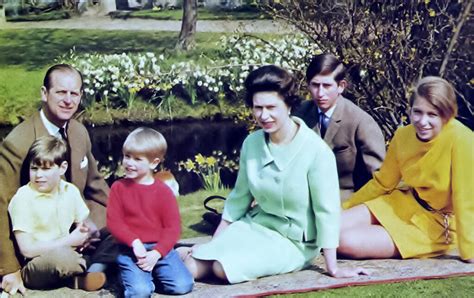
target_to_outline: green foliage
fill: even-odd
[[[156,56],[154,52],[110,54],[78,54],[74,51],[60,58],[59,61],[69,63],[78,68],[84,74],[84,98],[83,103],[87,109],[99,101],[107,109],[131,109],[139,96],[145,102],[159,107],[165,106],[172,116],[173,101],[183,100],[192,109],[203,105],[207,106],[207,113],[201,114],[200,118],[215,115],[235,115],[237,119],[248,120],[252,117],[242,103],[243,82],[251,70],[266,64],[277,64],[294,72],[302,83],[303,77],[301,69],[305,68],[309,57],[318,52],[317,48],[301,35],[285,36],[266,40],[256,36],[244,35],[222,36],[220,42],[223,46],[223,50],[198,61],[187,60],[175,62],[178,58],[162,54]]]
[[[268,13],[293,25],[302,32],[324,51],[333,53],[339,57],[347,64],[352,84],[348,90],[355,102],[370,113],[376,119],[389,139],[396,128],[407,120],[408,102],[412,85],[424,75],[440,75],[454,83],[460,100],[462,118],[473,125],[474,107],[470,98],[473,90],[472,79],[472,47],[469,41],[472,36],[473,22],[466,22],[471,14],[472,1],[441,0],[427,1],[392,1],[388,2],[376,1],[275,1],[262,6]]]
[[[221,180],[221,170],[224,169],[233,172],[238,170],[238,156],[234,159],[230,159],[220,151],[214,151],[211,156],[204,156],[200,153],[195,156],[194,159],[188,159],[185,161],[178,162],[179,170],[185,170],[188,172],[192,172],[198,175],[202,182],[205,190],[213,192],[217,192],[225,188]]]
[[[184,53],[174,51],[171,33],[129,32],[118,31],[114,32],[91,30],[43,30],[0,30],[0,48],[5,54],[0,57],[0,66],[19,63],[25,67],[36,69],[52,63],[52,60],[70,62],[77,66],[84,74],[85,92],[83,103],[86,112],[81,115],[85,121],[100,124],[111,123],[125,119],[133,121],[146,120],[151,117],[158,119],[232,117],[251,123],[252,116],[242,102],[243,81],[252,69],[265,64],[276,64],[290,69],[301,77],[299,70],[304,68],[309,57],[319,50],[302,35],[277,37],[273,36],[228,35],[198,34],[198,46],[196,50]],[[45,49],[44,55],[38,55],[33,49]],[[36,80],[35,89],[41,84],[41,80]],[[0,118],[0,122],[8,123],[11,121]],[[23,109],[18,109],[16,113],[22,114]],[[31,87],[33,81],[26,83]],[[139,101],[141,107],[135,107]],[[17,92],[23,92],[20,87]],[[150,44],[156,45],[153,49]]]
[[[77,55],[91,52],[101,54],[120,53],[124,51],[131,53],[144,51],[168,54],[166,63],[172,64],[184,60],[198,60],[205,63],[218,53],[220,47],[216,43],[222,34],[202,33],[197,33],[197,49],[186,53],[177,53],[173,50],[177,33],[171,32],[79,30],[45,29],[11,30],[3,28],[0,32],[0,104],[0,124],[16,124],[37,109],[39,105],[39,90],[45,72],[48,66],[53,64],[58,57],[68,53],[73,48]],[[150,103],[143,116],[152,114],[159,119],[185,118],[189,116],[194,118],[209,117],[218,113],[226,114],[226,106],[208,109],[200,104],[194,107],[189,107],[181,100],[174,101],[172,96],[164,99],[164,104]],[[104,96],[103,101],[88,102],[86,112],[82,114],[84,120],[99,124],[112,123],[117,120],[130,119],[135,113],[137,122],[140,118],[140,109],[130,109],[130,115],[111,108],[113,104],[108,96]],[[158,104],[158,111],[154,110]]]

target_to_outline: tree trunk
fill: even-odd
[[[4,2],[0,9],[0,24],[6,22],[5,7],[5,5]]]
[[[178,41],[176,48],[180,50],[188,50],[192,49],[195,45],[195,38],[197,18],[197,0],[183,0],[183,12],[182,25]]]

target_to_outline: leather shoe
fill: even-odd
[[[106,275],[102,272],[91,272],[76,276],[73,279],[73,283],[72,288],[75,289],[80,289],[86,291],[96,291],[101,289],[104,285],[106,281]]]

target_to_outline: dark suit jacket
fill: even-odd
[[[31,145],[37,138],[49,134],[42,122],[39,113],[35,115],[15,127],[0,145],[0,276],[17,271],[20,267],[18,260],[15,256],[14,244],[8,217],[8,204],[19,187],[29,181],[27,166],[24,161]],[[70,120],[67,131],[71,152],[71,182],[79,188],[91,212],[90,217],[99,228],[105,226],[105,206],[108,198],[109,188],[97,169],[96,161],[91,152],[91,143],[89,135],[85,127],[76,120]]]
[[[349,198],[351,194],[362,186],[372,177],[372,173],[379,168],[385,156],[385,144],[384,137],[380,128],[372,117],[349,100],[341,96],[337,100],[337,105],[331,117],[324,139],[333,151],[336,157],[340,188],[341,192],[341,200],[343,201]],[[319,134],[319,118],[317,104],[313,101],[305,101],[301,105],[293,114],[302,119]]]

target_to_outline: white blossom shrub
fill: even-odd
[[[158,104],[168,97],[172,98],[181,97],[189,100],[190,105],[200,102],[218,104],[222,99],[234,103],[242,103],[240,93],[243,89],[243,83],[249,72],[260,66],[268,64],[275,64],[295,73],[297,77],[301,78],[310,57],[320,52],[316,45],[302,35],[284,36],[270,40],[266,40],[246,35],[234,35],[227,37],[223,37],[220,42],[223,47],[222,52],[210,62],[200,64],[199,61],[184,61],[171,64],[166,61],[169,57],[149,52],[136,54],[90,54],[76,55],[73,51],[61,61],[70,63],[79,69],[84,77],[84,90],[86,106],[98,101],[103,102],[107,108],[131,108],[137,96],[141,96],[146,101]]]

